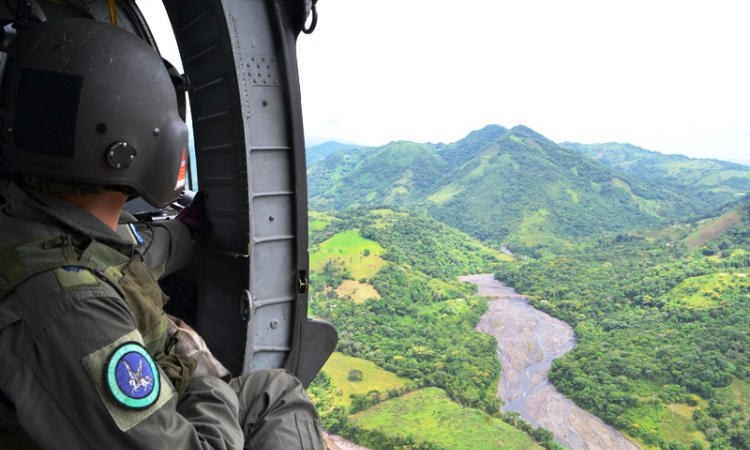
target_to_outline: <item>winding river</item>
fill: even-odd
[[[526,302],[525,298],[512,289],[495,280],[490,273],[461,277],[462,281],[478,284],[478,295],[495,297],[489,303],[489,308],[475,328],[498,339],[497,354],[502,364],[501,380],[498,386],[498,396],[505,401],[503,411],[515,411],[534,426],[541,426],[553,433],[560,444],[575,450],[640,450],[639,446],[627,439],[624,435],[595,416],[580,408],[556,390],[547,378],[553,359],[560,357],[575,346],[575,338],[572,328],[564,322],[534,308]]]
[[[553,433],[559,443],[573,450],[640,450],[639,446],[627,439],[624,435],[595,416],[580,408],[556,390],[547,377],[553,359],[561,357],[576,344],[572,328],[566,323],[534,308],[517,292],[497,281],[490,273],[460,277],[461,281],[478,284],[477,295],[490,296],[495,299],[488,302],[489,309],[481,318],[476,328],[482,332],[495,336],[498,342],[496,353],[502,364],[497,396],[505,401],[503,412],[515,411],[535,427],[541,426]],[[371,450],[334,435],[329,437],[328,444],[332,450]]]

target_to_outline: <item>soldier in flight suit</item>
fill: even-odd
[[[177,199],[183,187],[187,127],[178,114],[175,90],[162,59],[147,43],[128,32],[102,22],[74,19],[41,23],[19,33],[9,47],[0,100],[3,151],[2,170],[13,175],[0,216],[0,449],[257,449],[324,449],[318,415],[298,380],[283,370],[267,370],[225,381],[200,339],[193,334],[174,343],[180,333],[161,311],[166,299],[155,280],[188,262],[192,243],[188,228],[177,219],[144,226],[122,211],[125,200],[137,194],[159,208]]]

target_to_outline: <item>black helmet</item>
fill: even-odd
[[[133,34],[104,22],[87,19],[66,19],[40,23],[19,33],[9,46],[7,63],[0,92],[0,135],[3,145],[2,170],[69,185],[123,187],[126,192],[137,192],[152,205],[162,207],[177,199],[184,187],[186,154],[188,135],[186,124],[179,116],[175,89],[162,59],[150,45]]]

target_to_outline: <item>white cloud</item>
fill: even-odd
[[[310,36],[300,35],[298,50],[306,131],[309,141],[336,139],[377,146],[393,140],[452,142],[492,122],[510,127],[522,123],[556,141],[602,142],[613,141],[627,142],[658,151],[732,160],[743,160],[750,151],[750,138],[736,131],[747,129],[750,122],[750,61],[746,58],[750,29],[743,23],[748,9],[742,1],[696,2],[684,1],[630,2],[570,1],[489,2],[485,0],[383,0],[374,3],[357,0],[320,0],[318,29]]]

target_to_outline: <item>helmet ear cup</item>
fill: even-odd
[[[136,188],[148,203],[160,207],[172,202],[178,197],[184,188],[184,184],[180,184],[180,175],[182,168],[183,156],[187,151],[188,131],[177,115],[175,115],[177,120],[168,121],[166,126],[160,132],[158,136],[153,136],[155,142],[152,151],[160,154],[160,164],[145,168],[144,176],[140,177],[140,188]],[[185,142],[178,150],[173,145],[178,142]],[[153,193],[162,193],[159,198]]]
[[[178,199],[181,190],[175,189],[183,151],[187,146],[187,127],[180,113],[178,99],[185,106],[184,85],[177,85],[173,80],[183,80],[172,66],[175,77],[170,75],[170,67],[150,45],[133,34],[109,24],[88,19],[67,19],[41,23],[19,33],[8,48],[9,57],[0,94],[0,119],[4,124],[0,133],[7,146],[3,170],[74,185],[124,186],[136,191],[154,206],[161,207]]]

